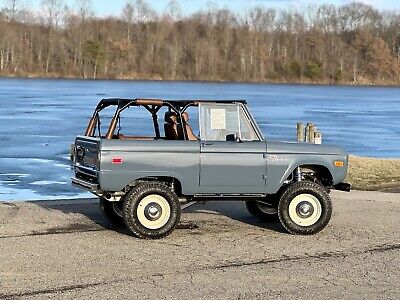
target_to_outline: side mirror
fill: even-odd
[[[226,135],[226,141],[231,142],[240,142],[240,140],[236,133],[232,133],[234,134],[230,134]]]

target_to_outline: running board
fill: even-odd
[[[198,194],[194,195],[194,198],[264,198],[267,196],[264,194],[224,194],[221,193],[217,194]]]
[[[192,206],[193,205],[199,203],[196,201],[192,201],[194,202],[190,202],[183,205],[181,207],[182,210],[186,209]]]

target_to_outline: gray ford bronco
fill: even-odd
[[[179,222],[182,208],[198,201],[232,200],[245,201],[249,213],[266,222],[279,220],[285,229],[292,234],[314,234],[326,227],[331,217],[332,207],[329,193],[331,189],[350,191],[350,184],[343,183],[348,169],[348,153],[341,148],[334,146],[270,141],[264,138],[245,101],[222,101],[135,99],[103,99],[97,106],[84,135],[77,137],[75,143],[74,167],[75,173],[72,183],[91,192],[99,197],[102,212],[112,223],[126,226],[133,235],[142,238],[160,238],[169,235]],[[148,130],[146,137],[138,134]]]

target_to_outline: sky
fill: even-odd
[[[227,8],[236,12],[242,12],[251,7],[258,6],[277,8],[297,8],[305,7],[310,4],[314,4],[319,5],[324,3],[329,4],[341,5],[350,2],[349,0],[321,0],[317,1],[307,0],[213,0],[212,2],[219,8]],[[101,16],[116,15],[120,15],[122,9],[127,2],[127,0],[92,0],[92,4],[95,14]],[[178,0],[184,14],[187,15],[192,13],[198,10],[205,9],[210,1],[208,0]],[[400,0],[365,0],[363,1],[359,1],[373,6],[381,10],[390,9],[400,9]],[[162,12],[170,0],[147,0],[148,4],[159,12]],[[26,4],[24,5],[39,8],[41,0],[22,0]],[[73,7],[75,0],[66,0],[64,1]]]

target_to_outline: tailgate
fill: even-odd
[[[100,156],[100,138],[95,138],[83,136],[79,136],[76,138],[75,145],[74,165],[75,173],[75,178],[94,184],[98,183],[99,160]]]

